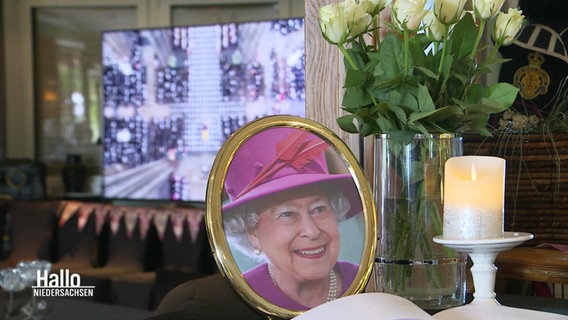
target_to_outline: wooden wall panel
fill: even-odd
[[[359,136],[341,131],[335,119],[342,113],[341,104],[343,92],[342,88],[345,74],[342,55],[338,48],[327,43],[320,33],[318,14],[319,7],[327,4],[341,2],[338,0],[305,0],[305,13],[306,41],[305,45],[306,55],[306,117],[322,124],[329,128],[341,137],[347,144],[358,158],[360,157],[359,144]],[[363,151],[365,171],[368,177],[372,177],[373,138],[365,138]]]

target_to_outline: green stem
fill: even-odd
[[[441,288],[442,286],[444,275],[438,270],[434,269],[430,267],[426,267],[427,276],[429,280],[429,283],[435,288]],[[420,242],[423,250],[426,251],[432,251],[431,243],[432,239],[427,238],[424,234]],[[438,260],[438,258],[436,257],[432,257],[432,260]]]
[[[483,34],[486,22],[486,20],[482,19],[480,22],[480,28],[479,26],[477,37],[474,46],[470,55],[470,59],[473,60],[475,59],[475,55],[476,55],[479,44],[481,40],[481,38]]]
[[[407,77],[409,74],[409,32],[406,30],[404,30],[404,64],[405,62],[404,69],[404,73]]]
[[[487,61],[491,61],[492,58],[496,55],[498,51],[501,46],[497,42],[493,47],[489,55],[486,60]],[[479,79],[479,74],[474,74],[471,83],[474,84],[472,83],[477,83],[478,77]],[[470,86],[469,84],[465,89],[464,92],[464,94],[462,98],[465,97]]]
[[[397,192],[392,199],[388,199],[389,207],[394,209],[393,215],[383,227],[388,229],[388,233],[394,237],[386,246],[385,256],[393,263],[388,266],[387,272],[393,276],[388,280],[391,289],[404,295],[407,291],[422,288],[420,284],[413,281],[427,281],[429,286],[424,289],[444,290],[450,290],[444,269],[447,266],[437,265],[443,259],[456,257],[455,253],[444,251],[445,247],[433,243],[432,237],[442,233],[443,224],[441,213],[443,209],[440,199],[442,190],[443,172],[441,167],[450,155],[449,145],[436,143],[430,140],[420,140],[415,142],[402,152],[396,152],[395,161],[392,165],[392,172],[401,176],[401,184],[396,188]],[[428,264],[431,259],[433,264]]]
[[[350,55],[346,48],[342,45],[338,45],[338,46],[340,50],[347,60],[350,65],[352,69],[356,70],[360,70],[359,69],[357,65]]]
[[[392,220],[393,225],[391,227],[392,230],[396,230],[398,237],[395,242],[396,244],[394,250],[394,257],[397,259],[406,259],[405,249],[407,248],[408,240],[408,232],[409,228],[408,221],[408,202],[404,200],[399,200],[401,201],[397,201],[397,208],[399,208],[396,213],[397,217]]]
[[[489,55],[487,60],[489,61],[495,56],[498,51],[500,47],[500,46],[497,42],[493,47]]]
[[[439,52],[439,48],[441,43],[437,41],[434,41],[433,44],[433,53],[434,55],[438,53]]]
[[[379,41],[380,41],[379,36],[379,29],[378,22],[377,18],[373,17],[372,25],[373,29],[372,35],[373,33],[373,39],[372,44],[375,52],[377,50]]]
[[[438,78],[441,75],[445,59],[447,50],[447,44],[448,32],[448,28],[445,24],[444,26],[445,30],[444,31],[443,43],[442,48],[442,57],[441,55],[438,71]]]

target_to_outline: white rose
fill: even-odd
[[[392,19],[395,24],[400,30],[415,31],[418,29],[424,16],[428,13],[428,10],[425,10],[425,7],[427,0],[396,0],[392,6]]]
[[[432,41],[440,41],[444,38],[446,26],[437,19],[435,14],[431,11],[429,11],[422,21],[424,21],[425,33],[428,38]]]
[[[364,5],[360,5],[354,1],[345,1],[339,4],[343,9],[343,13],[346,20],[348,32],[348,37],[351,38],[357,37],[362,34],[366,32],[368,29],[371,17],[369,13],[365,9]]]
[[[524,16],[522,15],[522,11],[514,8],[510,8],[506,14],[502,12],[498,14],[495,23],[495,27],[493,31],[493,40],[497,43],[506,46],[512,43],[521,29],[523,25]]]
[[[467,0],[434,0],[434,12],[436,16],[438,21],[445,24],[456,24],[463,15],[464,7]]]
[[[500,10],[505,0],[472,0],[472,4],[475,15],[477,17],[484,20],[489,19],[495,16]]]
[[[376,15],[383,10],[386,6],[390,5],[391,1],[392,0],[360,0],[360,5],[364,8],[366,12],[372,15]]]
[[[324,37],[330,43],[339,45],[344,44],[348,34],[347,26],[347,22],[344,18],[343,13],[343,7],[339,4],[333,4],[329,5],[320,7],[319,12],[320,24],[320,28]]]

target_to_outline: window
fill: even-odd
[[[50,173],[57,175],[57,171],[65,161],[67,154],[80,154],[84,162],[94,173],[100,169],[100,99],[101,58],[100,47],[100,32],[106,29],[131,28],[136,25],[135,9],[126,7],[106,8],[49,8],[38,8],[33,10],[34,64],[35,109],[37,120],[36,127],[38,139],[36,143],[37,156],[51,169]]]

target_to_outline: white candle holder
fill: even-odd
[[[434,237],[433,241],[453,249],[459,252],[464,252],[468,254],[472,260],[473,264],[471,270],[475,289],[474,298],[471,304],[499,304],[495,299],[496,295],[494,291],[496,273],[497,269],[494,262],[499,253],[510,249],[519,245],[528,240],[532,239],[533,235],[529,233],[519,232],[504,232],[503,237],[497,238],[467,240],[451,239],[446,239],[442,236],[438,236]]]
[[[443,236],[434,237],[433,241],[453,249],[459,252],[465,252],[471,257],[473,264],[471,270],[475,289],[473,301],[469,304],[464,306],[448,309],[440,312],[436,314],[435,318],[439,320],[478,320],[482,319],[503,320],[515,319],[518,320],[531,320],[535,319],[544,320],[568,320],[566,316],[557,314],[503,306],[495,299],[496,295],[494,290],[497,267],[494,264],[496,258],[499,253],[510,249],[519,245],[528,240],[532,239],[533,235],[529,233],[519,232],[504,232],[503,237],[495,238],[468,240],[445,239]]]

